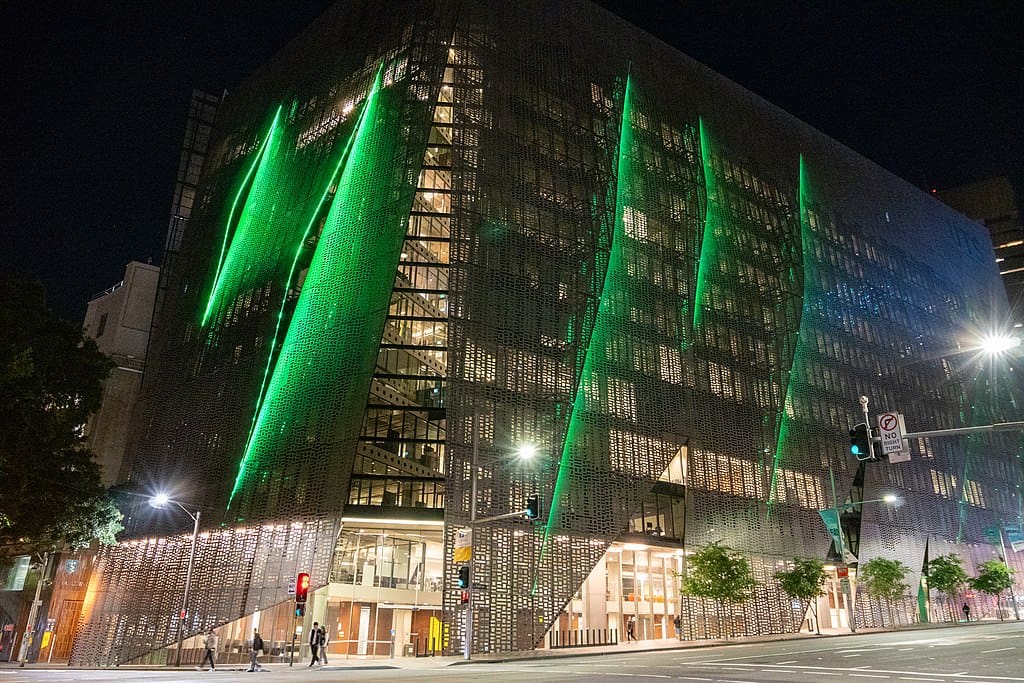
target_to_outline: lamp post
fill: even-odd
[[[839,504],[836,492],[834,472],[830,465],[829,472],[833,501],[832,511],[836,528],[835,538],[838,542],[837,550],[842,561],[846,563],[846,554],[844,533],[840,511],[872,503],[883,503],[894,505],[899,503],[898,495],[888,494],[880,498]],[[853,601],[854,593],[853,579],[849,579],[849,590],[847,596],[847,610],[848,624],[851,632],[856,632],[855,614]],[[825,510],[821,514],[825,518]],[[844,595],[848,591],[843,589]]]
[[[471,660],[473,645],[473,622],[474,588],[475,575],[474,566],[476,558],[475,554],[476,528],[477,524],[524,515],[525,511],[521,510],[477,520],[477,502],[479,467],[479,428],[480,412],[478,406],[473,413],[471,492],[469,529],[470,529],[469,547],[470,551],[468,581],[466,588],[467,595],[464,646],[464,660]],[[538,453],[534,445],[522,445],[517,449],[516,453],[521,460],[530,460]]]
[[[171,499],[163,492],[149,498],[149,503],[153,508],[164,509],[169,504],[175,505],[193,520],[194,524],[186,573],[182,604],[179,615],[175,666],[181,666],[184,631],[189,602],[191,579],[193,571],[201,515],[201,511],[197,509],[194,514],[179,502]]]

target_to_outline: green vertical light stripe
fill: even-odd
[[[231,502],[248,482],[263,480],[268,473],[260,469],[268,458],[307,448],[318,457],[330,454],[322,449],[338,443],[337,424],[322,424],[323,406],[356,401],[365,401],[405,234],[405,222],[397,217],[408,213],[409,206],[398,206],[392,182],[396,177],[394,158],[401,132],[401,119],[381,103],[383,69],[379,69],[353,136],[347,160],[342,166],[337,188],[301,292],[274,367],[235,481]]]
[[[701,242],[694,297],[692,304],[693,314],[692,325],[695,335],[702,325],[704,312],[703,300],[710,276],[710,270],[717,254],[717,244],[716,229],[721,225],[722,219],[719,203],[716,177],[712,164],[711,137],[702,117],[699,121],[699,140],[706,194],[705,221]]]
[[[259,413],[265,397],[267,384],[275,358],[275,353],[288,298],[288,293],[293,285],[297,266],[305,244],[309,237],[330,196],[330,190],[338,179],[338,175],[348,157],[355,134],[362,122],[366,112],[365,106],[361,111],[352,133],[348,137],[344,146],[338,155],[337,160],[323,185],[322,193],[311,211],[310,219],[296,244],[288,275],[284,283],[281,301],[276,320],[274,332],[269,345],[266,363],[261,381],[261,385],[246,444],[247,451],[252,438]]]
[[[279,105],[267,135],[237,190],[225,225],[221,248],[210,294],[201,319],[201,325],[206,325],[214,307],[215,302],[225,286],[225,280],[238,274],[233,272],[228,276],[224,271],[245,257],[240,254],[243,250],[240,238],[244,238],[247,229],[252,221],[256,219],[253,199],[266,184],[279,137],[279,128],[282,109]],[[242,208],[237,227],[232,229],[241,202]],[[246,200],[242,203],[242,197],[245,193],[249,190]]]
[[[596,379],[607,350],[613,319],[612,302],[619,296],[626,277],[622,254],[625,231],[625,216],[632,199],[633,163],[631,152],[633,144],[632,121],[632,78],[627,76],[623,99],[622,115],[615,176],[616,180],[614,225],[603,283],[599,296],[600,301],[572,405],[568,428],[559,463],[548,521],[545,528],[541,551],[541,562],[545,556],[553,533],[563,525],[562,520],[565,512],[568,483],[573,466],[573,454],[582,438],[585,426],[584,417],[589,408],[587,401],[588,389]]]
[[[798,194],[801,259],[803,287],[801,315],[795,342],[793,361],[788,375],[785,396],[780,412],[769,487],[766,498],[767,507],[766,519],[771,517],[779,468],[787,446],[792,421],[789,415],[789,409],[792,405],[794,377],[802,370],[805,340],[809,333],[805,328],[806,322],[809,318],[807,308],[809,303],[808,288],[808,275],[811,271],[812,235],[809,217],[810,187],[804,156],[799,157],[799,183]]]

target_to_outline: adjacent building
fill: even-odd
[[[1011,325],[1016,328],[1024,327],[1024,224],[1021,217],[1022,194],[1018,184],[1005,175],[938,192],[937,196],[945,203],[986,227],[991,239],[998,269],[1003,280],[1012,311]]]
[[[920,574],[928,557],[955,551],[971,566],[994,553],[991,531],[1020,524],[1018,441],[1014,435],[913,439],[908,462],[860,463],[849,454],[848,429],[864,419],[858,397],[869,397],[869,415],[899,409],[914,432],[1014,417],[1016,376],[964,353],[1007,307],[984,229],[726,79],[588,2],[341,2],[221,102],[187,230],[164,274],[167,285],[129,454],[127,481],[142,495],[164,492],[203,518],[198,536],[181,510],[130,509],[124,542],[100,556],[85,598],[72,661],[101,664],[166,661],[182,627],[187,658],[200,656],[197,633],[216,625],[228,659],[245,657],[247,636],[258,626],[272,659],[287,659],[296,625],[328,624],[331,654],[361,656],[463,651],[502,652],[574,644],[578,632],[618,635],[632,616],[641,639],[669,638],[677,614],[687,638],[796,631],[808,608],[783,596],[772,575],[795,555],[851,564],[884,555],[910,566],[912,591],[893,613],[901,620],[927,617],[928,592]],[[713,605],[679,594],[678,579],[695,547],[719,540],[749,556],[759,582],[756,597],[717,619]],[[827,624],[888,623],[890,613],[845,593],[832,581],[820,611]],[[311,601],[298,617],[292,597],[298,572],[312,577]],[[191,550],[196,550],[190,601],[179,616]],[[838,516],[844,535],[833,542],[820,511]],[[537,521],[518,515],[535,496],[543,508]],[[466,563],[472,568],[469,590],[457,585]],[[893,494],[901,507],[873,502]]]
[[[95,341],[99,350],[116,363],[104,385],[101,407],[91,418],[86,428],[88,446],[100,463],[103,484],[108,487],[125,478],[121,471],[130,428],[131,413],[139,397],[145,364],[153,310],[160,268],[151,264],[132,261],[127,264],[124,277],[121,281],[90,299],[83,324],[83,334]]]

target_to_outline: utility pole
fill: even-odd
[[[475,576],[474,565],[476,558],[476,542],[475,532],[477,513],[477,499],[479,456],[479,423],[480,413],[478,403],[474,408],[473,418],[471,495],[470,510],[470,544],[469,579],[466,589],[468,598],[466,605],[466,632],[464,640],[464,659],[468,661],[472,657],[473,639],[473,620],[474,592],[473,587]]]
[[[1000,559],[1008,569],[1008,566],[1006,548],[1003,535],[1003,523],[1000,521],[997,526],[999,534],[999,540],[1001,548],[1001,555]],[[1016,621],[1020,621],[1020,615],[1013,587],[1013,583],[1011,578],[1009,590]]]
[[[19,652],[19,667],[23,668],[29,655],[30,649],[35,639],[35,624],[38,614],[38,610],[41,605],[41,593],[47,573],[47,569],[50,557],[49,551],[43,553],[42,560],[40,567],[40,573],[23,636]]]

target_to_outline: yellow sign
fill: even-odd
[[[454,546],[453,561],[457,563],[472,561],[472,535],[470,529],[462,529],[457,532]]]

